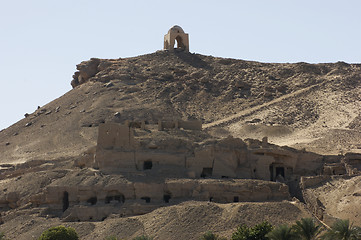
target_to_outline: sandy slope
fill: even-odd
[[[348,219],[356,225],[360,226],[361,224],[361,176],[357,176],[345,179],[341,177],[336,176],[332,180],[320,185],[316,187],[307,189],[307,193],[312,195],[318,198],[324,207],[325,213],[331,216],[338,218],[344,219]]]
[[[357,119],[361,106],[361,102],[356,100],[361,97],[360,89],[356,88],[346,92],[334,91],[320,86],[311,91],[305,91],[300,94],[291,96],[290,98],[279,101],[246,115],[236,122],[229,125],[228,130],[235,136],[243,138],[256,138],[260,139],[264,136],[268,136],[270,141],[275,144],[292,146],[299,149],[306,148],[307,151],[311,151],[323,154],[335,154],[344,153],[349,151],[358,152],[361,146],[359,140],[361,135],[359,128],[349,128],[351,122]],[[254,119],[259,119],[259,123],[247,123]],[[287,119],[291,119],[291,124],[287,124]]]
[[[166,207],[158,209],[148,214],[133,217],[121,218],[117,216],[113,216],[102,222],[70,223],[65,223],[64,225],[74,227],[81,237],[81,239],[88,240],[103,239],[107,236],[115,236],[128,239],[144,234],[152,236],[156,239],[178,240],[179,239],[198,239],[201,234],[209,230],[217,233],[220,235],[229,237],[238,225],[243,223],[250,226],[266,220],[275,225],[286,223],[290,224],[303,217],[308,217],[312,216],[299,203],[286,201],[280,202],[248,203],[217,204],[215,203],[190,201],[174,206]],[[25,210],[16,213],[13,219],[0,226],[0,231],[5,231],[10,239],[27,240],[40,235],[42,231],[48,227],[61,224],[57,219],[50,218],[45,221],[38,217],[37,209],[32,210]]]
[[[22,162],[34,159],[45,159],[50,160],[62,157],[76,156],[95,144],[98,123],[113,121],[115,112],[120,112],[119,121],[144,119],[155,123],[160,119],[184,119],[195,118],[202,119],[206,127],[216,122],[231,118],[235,121],[226,121],[226,127],[230,124],[231,135],[244,138],[269,136],[272,142],[280,144],[293,144],[298,147],[305,147],[320,152],[337,153],[342,150],[354,150],[358,148],[357,143],[360,139],[358,127],[348,128],[347,124],[352,122],[354,126],[359,126],[360,98],[361,100],[360,86],[361,66],[357,64],[336,63],[322,64],[311,64],[303,63],[289,64],[263,63],[231,59],[218,58],[196,54],[161,52],[131,58],[111,60],[101,60],[96,75],[67,93],[37,110],[29,116],[0,132],[0,163],[9,163]],[[262,130],[248,129],[245,122],[259,119],[258,125],[275,125],[286,129],[286,134],[279,134],[277,130],[270,129],[277,134],[268,134]],[[347,130],[347,134],[341,134],[335,147],[331,136],[313,144],[313,140],[319,140],[334,130]]]

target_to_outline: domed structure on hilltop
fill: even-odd
[[[188,34],[184,32],[184,31],[180,26],[176,25],[173,26],[173,27],[169,29],[168,33],[164,36],[164,50],[174,50],[175,41],[177,41],[177,45],[176,49],[180,50],[189,51],[189,38]]]

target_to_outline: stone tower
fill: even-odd
[[[164,50],[174,50],[175,41],[177,41],[177,44],[176,49],[184,50],[185,51],[189,51],[189,39],[188,34],[184,32],[182,28],[179,26],[176,25],[171,28],[170,28],[168,32],[164,37]]]

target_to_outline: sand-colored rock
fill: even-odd
[[[255,224],[267,219],[274,224],[291,223],[311,213],[329,224],[336,218],[347,218],[359,225],[359,204],[360,146],[360,83],[361,65],[344,63],[312,64],[303,63],[289,64],[263,63],[206,56],[175,49],[132,58],[118,59],[91,59],[78,65],[72,82],[73,90],[31,113],[27,114],[25,119],[0,132],[0,212],[3,223],[0,228],[11,239],[30,239],[39,236],[44,229],[61,223],[75,227],[83,239],[103,239],[108,235],[130,238],[146,233],[158,239],[197,239],[200,233],[210,230],[228,237],[239,223]],[[305,200],[307,208],[299,201],[288,202],[290,196]]]
[[[348,176],[342,175],[340,176],[327,176],[319,178],[317,182],[313,181],[312,185],[308,184],[304,187],[304,197],[308,207],[321,219],[323,219],[327,224],[332,225],[334,218],[343,219],[350,219],[356,226],[361,224],[361,182],[361,176]]]

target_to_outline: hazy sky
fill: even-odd
[[[163,48],[163,37],[171,26],[180,25],[190,36],[190,51],[202,54],[266,62],[331,62],[344,61],[350,63],[361,63],[361,0],[254,0],[214,1],[210,0],[156,1],[147,0],[141,1],[134,0],[118,1],[105,0],[101,1],[83,0],[0,0],[0,130],[7,127],[21,119],[25,113],[31,113],[37,108],[59,97],[71,89],[70,83],[77,64],[92,57],[105,58],[129,57],[153,52]]]

